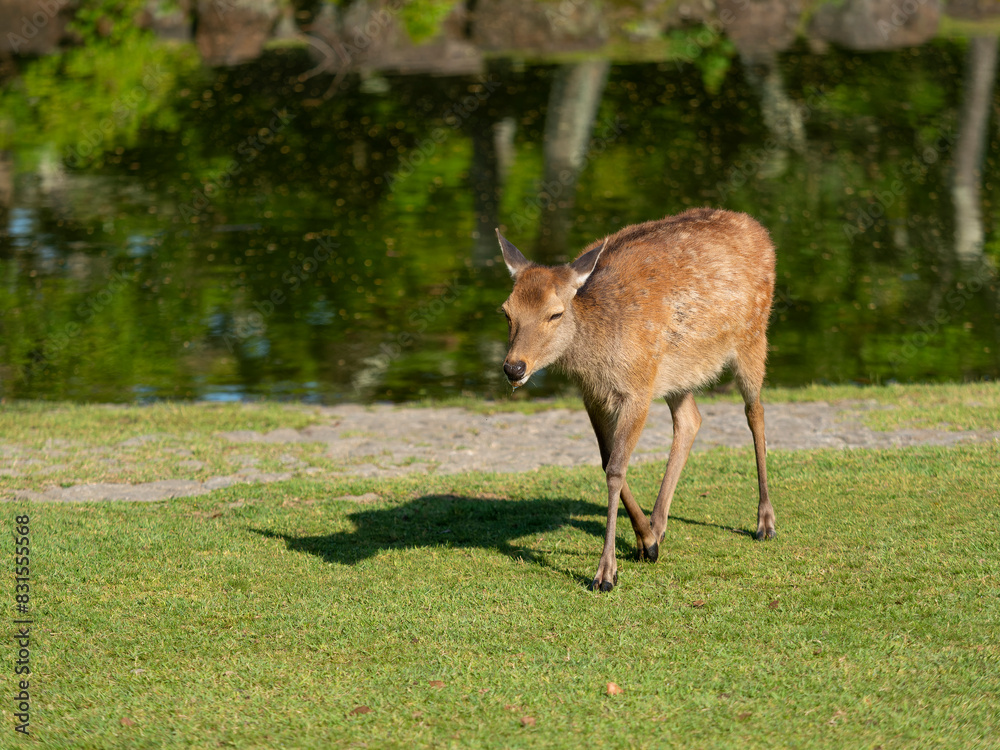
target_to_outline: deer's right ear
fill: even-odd
[[[502,236],[497,227],[496,232],[501,249],[504,261],[512,277],[516,278],[519,273],[532,264],[526,259],[515,246]]]

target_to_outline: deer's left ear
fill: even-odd
[[[600,246],[585,253],[571,263],[569,266],[575,273],[575,279],[573,283],[577,289],[587,281],[594,269],[606,245],[606,239]]]
[[[515,246],[502,236],[497,227],[496,232],[501,249],[504,261],[512,277],[516,278],[519,273],[530,265],[532,265]]]

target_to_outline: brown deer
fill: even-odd
[[[535,371],[553,364],[577,381],[598,442],[608,490],[608,511],[604,548],[590,589],[609,592],[617,582],[615,539],[619,497],[624,504],[636,535],[639,560],[657,561],[674,491],[702,420],[691,392],[713,381],[728,364],[743,398],[755,449],[759,491],[757,540],[775,537],[775,517],[767,491],[764,413],[759,397],[765,373],[766,335],[775,279],[775,254],[768,232],[749,215],[703,208],[629,227],[590,245],[573,263],[551,267],[532,264],[497,230],[503,258],[514,280],[513,291],[502,307],[509,324],[509,343],[503,369],[513,387],[524,385]],[[674,435],[664,477],[649,521],[631,494],[625,472],[646,420],[651,399],[664,396],[672,414]]]

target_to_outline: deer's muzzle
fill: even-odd
[[[517,384],[524,378],[526,370],[526,365],[524,361],[509,362],[505,361],[503,367],[506,376],[511,383]]]

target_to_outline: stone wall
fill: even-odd
[[[166,39],[194,41],[207,65],[235,65],[259,57],[268,41],[279,39],[305,44],[325,71],[365,69],[464,74],[482,69],[483,55],[510,53],[540,59],[570,53],[612,51],[615,56],[627,56],[630,45],[655,44],[671,29],[703,23],[729,36],[745,57],[756,58],[785,49],[803,32],[817,46],[830,43],[860,50],[890,49],[921,44],[936,35],[942,14],[953,8],[956,18],[975,20],[1000,14],[998,0],[953,0],[943,9],[941,0],[840,0],[817,3],[806,0],[651,0],[629,4],[597,0],[458,0],[435,37],[416,45],[406,32],[404,0],[358,0],[338,6],[321,0],[196,0],[148,0],[134,21]],[[0,55],[44,55],[81,40],[65,33],[76,0],[0,0]]]

